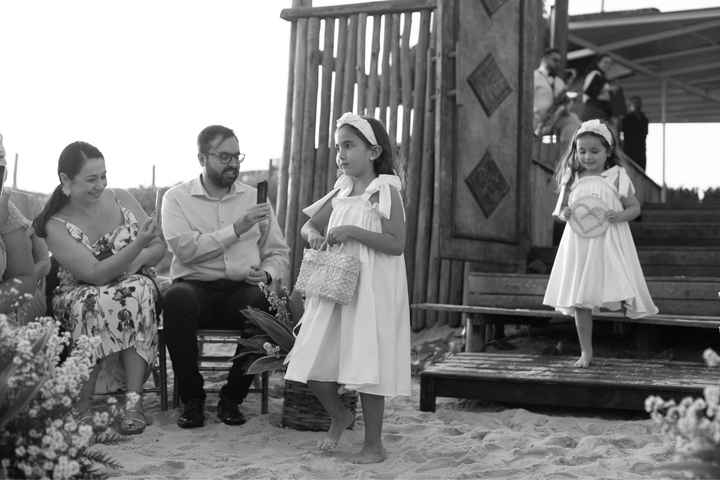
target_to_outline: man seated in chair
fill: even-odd
[[[268,304],[259,284],[269,284],[285,275],[289,264],[288,256],[289,250],[270,205],[266,203],[257,204],[256,189],[238,181],[239,167],[245,156],[240,152],[238,139],[231,129],[221,126],[208,126],[198,135],[198,158],[202,171],[198,177],[172,188],[164,195],[161,211],[163,234],[174,256],[170,271],[173,282],[163,297],[165,336],[184,409],[176,423],[183,429],[204,426],[205,392],[197,364],[198,352],[196,331],[205,328],[240,330],[247,337],[256,333],[239,312],[247,306],[268,310]],[[244,374],[251,359],[235,360],[230,370],[227,382],[221,390],[218,411],[219,419],[229,425],[240,425],[246,421],[238,407],[247,395],[254,376]]]

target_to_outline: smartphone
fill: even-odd
[[[267,181],[261,181],[256,185],[257,191],[257,204],[267,203],[268,183]]]

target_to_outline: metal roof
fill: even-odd
[[[667,12],[651,9],[609,12],[568,17],[568,66],[578,69],[581,79],[597,53],[608,53],[619,64],[607,74],[609,78],[617,78],[627,98],[636,94],[643,99],[643,108],[651,122],[661,122],[662,80],[666,80],[666,122],[671,123],[700,122],[720,122],[720,7]]]

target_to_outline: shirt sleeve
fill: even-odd
[[[285,277],[289,268],[289,248],[281,231],[274,212],[271,209],[271,216],[264,228],[261,228],[261,236],[258,243],[260,253],[261,263],[260,268],[268,272],[273,279],[280,279]]]
[[[203,262],[223,254],[224,250],[238,240],[232,224],[210,233],[202,233],[196,230],[186,217],[177,198],[172,191],[165,194],[162,204],[161,213],[162,231],[170,250],[183,264],[188,265]]]

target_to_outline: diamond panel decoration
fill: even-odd
[[[490,116],[511,93],[512,89],[499,67],[492,54],[488,54],[485,58],[473,71],[467,78],[468,83],[481,104],[486,114]]]
[[[488,151],[465,179],[466,184],[476,200],[486,217],[489,218],[506,195],[510,190],[510,186],[495,162],[491,155]]]
[[[490,17],[507,1],[505,0],[482,0],[483,5],[487,12]]]

